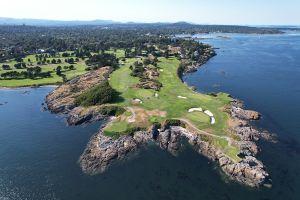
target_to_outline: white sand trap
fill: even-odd
[[[177,96],[178,98],[183,99],[187,99],[187,97],[181,96]]]
[[[190,113],[195,111],[199,112],[203,112],[203,109],[201,108],[192,108],[187,111]]]
[[[215,122],[216,122],[214,117],[211,117],[211,124],[215,124]]]
[[[161,69],[159,71],[163,72],[165,70]]]
[[[137,99],[133,99],[133,101],[134,101],[141,104],[143,103],[142,100],[135,98]]]
[[[213,114],[213,112],[212,114],[209,110],[205,110],[204,113],[211,117],[215,116]]]

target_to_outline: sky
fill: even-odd
[[[171,22],[184,21],[201,24],[227,24],[250,25],[300,25],[300,0],[0,0],[0,17],[21,18],[43,19],[64,20],[93,20],[97,19],[112,20],[122,22]]]

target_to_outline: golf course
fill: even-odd
[[[212,143],[226,153],[230,157],[235,160],[239,159],[237,155],[239,151],[238,147],[232,144],[229,134],[227,122],[229,118],[228,114],[224,110],[231,100],[228,94],[220,93],[215,96],[208,95],[199,93],[194,91],[188,86],[182,82],[177,73],[180,61],[173,57],[167,59],[160,56],[157,68],[160,74],[157,80],[163,85],[159,91],[149,89],[137,88],[132,86],[140,82],[139,78],[131,76],[131,71],[130,66],[135,62],[145,58],[134,58],[126,59],[122,66],[113,72],[110,77],[109,82],[112,88],[116,90],[120,95],[122,100],[115,104],[126,109],[128,111],[117,117],[105,127],[104,132],[107,136],[117,137],[125,134],[129,134],[133,131],[141,129],[148,129],[154,124],[162,124],[167,120],[180,121],[186,128],[191,130],[195,133],[203,136],[203,139]],[[192,108],[199,108],[212,114],[215,122],[211,124],[211,117],[204,112],[188,112]]]
[[[39,76],[31,78],[18,77],[14,78],[6,78],[0,77],[0,87],[20,87],[33,86],[50,85],[59,84],[64,82],[63,77],[67,79],[65,80],[70,80],[82,74],[86,73],[87,64],[86,66],[85,61],[81,59],[71,64],[66,62],[65,63],[65,59],[76,59],[75,56],[62,57],[63,52],[59,52],[55,57],[47,58],[47,63],[41,63],[36,60],[37,55],[38,56],[42,54],[33,54],[29,55],[22,59],[22,63],[28,67],[17,68],[13,67],[18,63],[14,58],[2,64],[10,66],[10,69],[4,70],[3,67],[0,67],[0,76],[5,73],[10,72],[19,72],[17,73],[25,72],[29,69],[35,67],[40,67],[42,72],[46,73],[47,72],[51,73],[49,77],[39,77]],[[61,66],[61,75],[59,75],[55,72],[58,66]],[[59,63],[53,63],[52,60],[58,60],[58,59],[62,61]],[[73,69],[69,69],[64,66],[71,66],[69,65],[73,65]],[[70,54],[73,52],[66,52]]]

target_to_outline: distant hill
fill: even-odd
[[[282,33],[282,28],[263,26],[259,27],[251,26],[227,25],[203,25],[190,23],[182,21],[174,23],[163,22],[151,23],[145,23],[129,22],[125,23],[108,20],[103,20],[81,21],[80,20],[74,21],[47,20],[41,19],[26,19],[4,18],[0,18],[0,26],[9,26],[13,25],[18,26],[27,25],[25,26],[46,27],[67,27],[90,26],[100,26],[100,28],[119,29],[138,31],[150,32],[157,34],[176,34],[180,33],[185,34],[210,33],[212,32],[229,33],[245,33],[268,34],[275,34]]]
[[[82,21],[66,21],[54,20],[34,19],[26,19],[6,18],[1,18],[0,16],[0,25],[20,25],[39,26],[69,26],[88,25],[106,25],[119,23],[111,20],[102,20]]]

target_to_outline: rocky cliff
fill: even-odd
[[[257,160],[254,156],[258,153],[258,148],[254,142],[256,140],[262,137],[267,138],[271,137],[268,133],[259,131],[250,126],[247,120],[253,119],[253,116],[258,116],[259,114],[254,111],[244,110],[241,106],[240,101],[234,100],[231,105],[230,112],[232,119],[235,123],[230,126],[234,129],[240,138],[239,144],[241,149],[240,154],[241,159],[237,162],[228,157],[220,150],[216,148],[208,142],[201,139],[201,136],[193,133],[184,128],[176,126],[167,126],[157,129],[154,125],[150,131],[138,131],[131,135],[124,135],[115,140],[104,135],[102,129],[94,136],[92,138],[79,160],[79,162],[84,172],[90,174],[95,174],[104,172],[114,161],[124,159],[128,154],[137,150],[140,146],[145,144],[150,141],[155,142],[163,149],[174,155],[179,151],[181,145],[180,144],[183,138],[188,140],[189,144],[200,154],[205,156],[211,160],[217,162],[224,173],[231,179],[252,187],[258,187],[262,185],[269,186],[271,181],[270,177],[261,161]]]
[[[89,107],[88,108],[84,107],[76,107],[75,102],[76,97],[77,97],[85,91],[98,84],[108,79],[109,76],[113,69],[110,67],[104,67],[97,70],[91,71],[68,82],[60,86],[46,96],[46,103],[48,108],[51,112],[56,113],[65,114],[67,121],[69,125],[76,125],[89,122],[98,120],[106,117],[97,112],[97,106]]]

